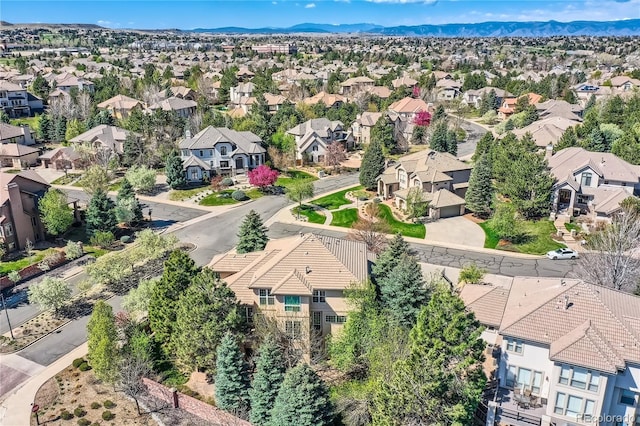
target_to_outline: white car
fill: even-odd
[[[580,256],[576,251],[566,248],[562,248],[550,251],[546,254],[548,258],[553,260],[562,259],[576,259]]]

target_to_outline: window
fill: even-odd
[[[199,179],[199,175],[198,170],[199,169],[193,168],[190,169],[191,173],[191,180],[197,180]]]
[[[299,312],[301,309],[300,304],[300,296],[285,296],[284,300],[285,306],[284,310],[287,312]]]
[[[229,166],[229,162],[227,161],[221,161],[220,163],[220,167],[223,168],[228,168]]]
[[[590,197],[587,195],[578,194],[577,196],[577,200],[576,200],[578,204],[588,204]]]
[[[227,148],[226,146],[222,146],[220,149],[220,154],[224,156],[228,155],[227,154]]]
[[[199,156],[202,157],[204,156],[204,154],[203,150],[200,150],[199,152]]]
[[[315,152],[319,151],[318,150],[318,146],[316,145],[315,145],[312,147],[312,151]]]
[[[312,325],[314,330],[321,330],[322,328],[322,312],[316,311],[317,312],[312,312]]]
[[[554,413],[557,414],[578,419],[590,420],[594,413],[595,407],[595,401],[573,395],[557,392],[554,408]]]
[[[275,301],[275,297],[274,296],[270,294],[270,290],[268,289],[259,289],[259,304],[262,305],[274,305]]]
[[[300,339],[302,334],[302,332],[301,321],[296,321],[286,320],[285,323],[285,334],[291,339]]]
[[[322,303],[326,302],[326,294],[324,290],[314,290],[313,293],[313,297],[312,301],[315,303],[317,303],[322,302]]]
[[[623,389],[621,390],[620,399],[620,403],[626,405],[632,406],[635,405],[635,393],[627,389]]]
[[[592,392],[597,392],[599,388],[599,373],[578,367],[571,367],[564,364],[561,368],[559,379],[559,383],[580,389],[586,389]]]
[[[341,324],[346,322],[347,318],[346,316],[327,315],[324,320],[328,323],[336,323]]]
[[[583,173],[582,176],[581,180],[581,184],[584,186],[590,186],[591,184],[592,177],[592,173]]]
[[[244,316],[247,323],[252,324],[253,322],[253,307],[249,306],[244,306]]]
[[[9,224],[5,225],[5,232],[6,236],[12,236],[13,234],[13,229],[12,224]]]
[[[522,341],[514,339],[508,338],[506,339],[507,343],[507,351],[518,353],[523,353],[523,345]]]
[[[515,366],[508,366],[506,382],[506,386],[510,388],[517,388],[531,390],[532,394],[540,395],[540,394],[544,376],[543,372],[528,369]]]

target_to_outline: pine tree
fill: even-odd
[[[136,197],[133,187],[128,179],[124,178],[121,182],[121,185],[117,197],[117,206],[121,206],[121,203],[127,201],[125,204],[132,206],[132,211],[127,213],[133,218],[132,223],[138,223],[142,221],[143,217],[142,207]],[[129,201],[131,200],[135,201],[132,203]]]
[[[385,164],[384,154],[382,149],[382,145],[378,140],[372,139],[370,144],[364,154],[362,160],[359,178],[361,184],[367,189],[375,189],[377,185],[377,177],[383,173]]]
[[[88,360],[96,376],[103,381],[111,383],[115,380],[117,372],[118,355],[117,344],[118,336],[112,307],[100,299],[94,306],[92,314],[87,325],[88,353]]]
[[[248,396],[249,382],[246,366],[235,338],[228,332],[222,339],[217,349],[215,384],[215,396],[216,406],[224,410],[241,415],[246,413],[249,408],[249,400]]]
[[[288,371],[280,389],[271,413],[271,419],[266,425],[273,426],[287,426],[291,425],[304,426],[325,426],[331,424],[333,417],[333,407],[330,400],[327,387],[321,380],[313,369],[303,363]]]
[[[67,120],[64,116],[60,116],[55,119],[53,123],[53,127],[52,132],[51,139],[56,142],[61,142],[65,141],[66,132],[67,124]]]
[[[437,121],[443,120],[447,117],[445,109],[443,105],[439,105],[436,109],[434,113],[432,118],[432,122]]]
[[[457,135],[455,131],[456,130],[450,130],[447,132],[446,147],[446,152],[454,156],[458,155],[457,154]]]
[[[603,152],[609,151],[606,141],[602,133],[599,128],[594,128],[591,132],[589,136],[587,141],[588,145],[586,148],[590,151]]]
[[[53,128],[53,124],[49,114],[43,114],[40,118],[38,126],[38,138],[44,141],[48,141],[52,139]]]
[[[432,125],[432,131],[430,139],[430,147],[434,150],[440,152],[447,152],[448,144],[448,127],[446,121],[442,120],[439,120]]]
[[[408,243],[403,239],[402,234],[397,233],[383,252],[379,255],[373,268],[373,275],[377,281],[382,280],[388,276],[398,263],[403,254],[410,254],[411,249]]]
[[[176,314],[176,303],[184,292],[189,286],[191,281],[198,271],[193,260],[189,256],[188,254],[180,250],[176,250],[171,253],[169,257],[165,262],[162,277],[153,290],[149,304],[148,312],[151,328],[155,334],[156,341],[164,344],[166,348],[170,348],[169,340],[173,332],[175,326]]]
[[[592,94],[585,105],[584,110],[585,114],[589,110],[596,105],[596,98],[594,94]]]
[[[127,136],[123,145],[123,154],[122,159],[123,165],[129,167],[135,165],[139,165],[142,163],[142,159],[145,153],[145,148],[144,141],[138,136],[130,132]]]
[[[489,152],[493,143],[495,139],[492,132],[489,131],[484,134],[481,139],[477,143],[475,152],[471,160],[475,162],[479,161],[480,157],[484,154]]]
[[[416,259],[412,256],[403,253],[394,269],[383,279],[378,281],[382,306],[387,308],[391,316],[401,325],[410,327],[414,324],[419,310],[429,301],[429,292],[426,287],[421,268]]]
[[[111,232],[115,229],[117,222],[115,215],[115,204],[102,189],[98,189],[93,195],[89,203],[86,214],[86,223],[87,233],[92,236],[96,231],[106,232]]]
[[[256,363],[256,370],[253,380],[252,387],[249,391],[251,406],[250,422],[257,426],[266,425],[271,418],[270,411],[274,404],[281,385],[284,378],[285,370],[283,354],[273,338],[270,334],[262,344],[259,349],[258,359]]]
[[[477,216],[482,217],[487,217],[490,213],[494,195],[494,190],[492,182],[490,158],[489,154],[483,154],[480,159],[476,164],[471,173],[469,181],[469,186],[465,196],[466,207]]]
[[[388,119],[386,115],[380,117],[371,130],[371,141],[375,140],[388,150],[393,150],[396,146],[396,142],[394,138],[394,124]]]
[[[563,149],[579,145],[578,143],[576,132],[573,127],[569,127],[562,135],[557,145],[555,146],[554,151],[557,152]]]
[[[180,188],[185,186],[187,182],[186,181],[185,173],[183,169],[183,164],[181,159],[177,152],[174,152],[167,158],[165,166],[165,171],[167,179],[167,184],[173,189]]]
[[[267,235],[267,230],[262,221],[258,213],[253,210],[251,210],[244,219],[239,229],[238,235],[239,239],[236,249],[237,253],[242,254],[256,251],[260,251],[264,249],[269,239]]]

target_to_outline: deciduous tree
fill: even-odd
[[[51,235],[56,236],[63,233],[73,224],[74,220],[73,210],[69,205],[66,195],[61,191],[51,187],[38,202],[38,208],[40,212],[41,219],[47,231]]]
[[[72,293],[71,289],[67,281],[58,278],[46,277],[39,283],[28,286],[28,294],[29,302],[38,304],[43,309],[53,309],[56,315],[58,314],[60,307],[68,300]]]
[[[278,171],[270,168],[269,166],[262,164],[253,170],[248,172],[248,178],[250,184],[258,187],[259,189],[264,191],[266,187],[272,186],[276,181],[279,175]]]
[[[365,243],[369,251],[378,254],[382,252],[386,246],[387,242],[386,234],[390,233],[391,229],[387,222],[380,219],[380,211],[378,205],[374,203],[370,203],[365,206],[366,217],[360,217],[352,226],[347,237],[349,239],[357,241],[361,241]]]
[[[346,160],[346,151],[343,145],[339,142],[335,142],[328,145],[325,154],[325,165],[329,167],[333,167],[336,172],[338,168],[343,161]]]
[[[107,191],[110,179],[109,174],[106,168],[98,165],[93,165],[86,170],[81,179],[80,182],[84,191],[91,195],[100,190],[105,192]]]
[[[298,203],[299,210],[301,209],[302,203],[305,199],[313,197],[314,193],[314,186],[312,182],[308,181],[304,181],[300,180],[300,181],[295,182],[287,188],[286,195],[288,199],[294,202]]]
[[[118,336],[112,307],[102,300],[99,300],[94,306],[92,314],[87,325],[88,360],[97,378],[109,383],[113,383],[117,377],[118,355],[117,342]]]

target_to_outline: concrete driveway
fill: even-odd
[[[426,224],[426,240],[435,242],[448,243],[472,247],[484,247],[485,234],[480,226],[464,217],[453,217],[438,220],[434,222]]]

